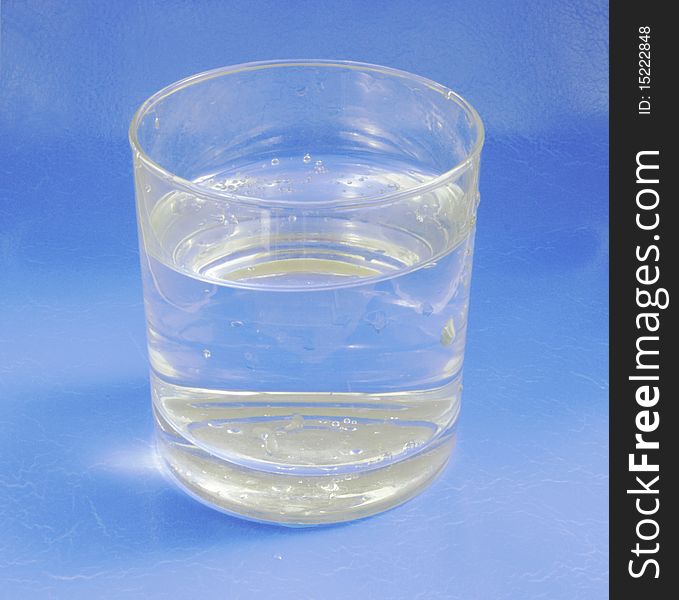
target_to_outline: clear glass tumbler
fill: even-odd
[[[296,60],[238,65],[196,75],[161,90],[143,104],[131,122],[130,137],[133,154],[153,404],[159,452],[170,473],[189,494],[215,508],[250,519],[296,525],[338,522],[371,515],[406,501],[425,487],[443,470],[451,452],[460,399],[483,128],[476,111],[455,92],[422,77],[375,65],[338,61]]]

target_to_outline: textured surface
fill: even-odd
[[[599,599],[606,596],[607,542],[607,11],[605,2],[441,2],[170,2],[2,2],[0,109],[0,598],[254,598]],[[349,525],[311,530],[290,530],[244,522],[210,511],[174,489],[156,470],[148,445],[151,428],[127,125],[136,106],[156,89],[188,74],[240,61],[297,56],[357,59],[411,70],[450,86],[469,98],[484,118],[489,132],[482,163],[481,195],[463,405],[457,453],[443,477],[425,494],[390,513]]]

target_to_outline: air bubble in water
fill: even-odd
[[[288,218],[288,222],[293,223],[297,220],[297,217],[294,215],[289,215]]]
[[[209,359],[211,356],[211,351],[208,349],[204,349],[202,352],[203,356],[205,359]]]
[[[280,162],[281,161],[277,158],[273,158],[271,161],[271,165],[274,166],[278,165]]]
[[[355,449],[350,450],[350,454],[355,455],[359,455],[363,453],[363,450],[359,448],[355,448]]]
[[[234,328],[242,327],[245,324],[241,321],[239,320],[235,320],[230,322],[230,326]]]
[[[306,153],[303,158],[303,162],[305,163],[309,163],[311,161],[311,157],[310,154]]]

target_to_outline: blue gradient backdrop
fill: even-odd
[[[550,600],[602,599],[607,594],[607,54],[607,3],[588,0],[523,2],[351,1],[5,1],[1,3],[0,168],[0,598],[188,598]],[[416,72],[457,89],[477,107],[489,131],[482,161],[481,199],[459,446],[452,464],[432,488],[405,506],[361,523],[311,530],[290,530],[240,521],[209,510],[175,490],[155,469],[148,445],[151,429],[131,168],[125,130],[136,107],[158,88],[195,72],[244,61],[291,57],[343,58],[379,63]]]

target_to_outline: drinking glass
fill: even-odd
[[[452,449],[460,401],[483,128],[476,111],[455,92],[423,77],[381,66],[344,61],[294,60],[244,64],[206,72],[170,85],[147,100],[132,119],[131,133],[153,409],[160,457],[174,479],[188,493],[215,508],[250,519],[300,525],[338,522],[371,515],[406,501],[430,483],[444,468]]]

